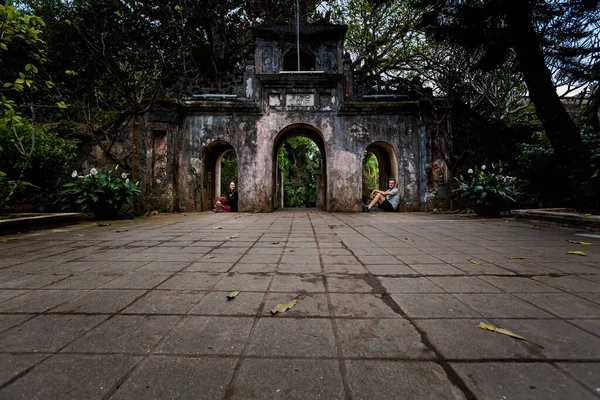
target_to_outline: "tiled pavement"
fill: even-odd
[[[600,395],[600,238],[577,236],[575,230],[495,220],[421,214],[341,214],[297,211],[266,214],[202,214],[176,215],[95,228],[71,227],[0,239],[0,399],[113,399],[219,398],[430,399],[598,399]],[[476,328],[482,320],[526,336],[528,342]],[[282,315],[270,316],[270,308],[297,298],[297,306]],[[224,295],[233,290],[241,291],[236,299],[228,302]],[[587,257],[567,255],[570,250],[586,251]],[[571,244],[567,240],[591,241],[597,245]]]

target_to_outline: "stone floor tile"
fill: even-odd
[[[598,319],[572,319],[574,320],[569,320],[569,322],[577,326],[582,329],[583,329],[600,337],[600,320]]]
[[[402,262],[398,261],[398,259],[390,255],[360,255],[356,257],[364,264],[368,266],[369,265],[404,265]]]
[[[182,291],[160,290],[156,289],[148,292],[141,298],[121,312],[124,314],[187,314],[195,305],[199,303],[206,293],[202,291]]]
[[[309,292],[325,292],[325,288],[322,277],[317,275],[275,275],[271,284],[270,291],[275,292],[288,292],[292,293]]]
[[[458,293],[453,296],[477,312],[482,316],[488,318],[554,318],[554,316],[545,311],[540,308],[526,302],[513,295],[504,293],[495,293],[481,294],[477,293],[459,294]]]
[[[247,355],[260,356],[264,357],[273,356],[322,357],[333,357],[337,355],[332,325],[331,321],[327,319],[295,318],[281,318],[277,316],[260,318],[252,332],[246,352]]]
[[[415,264],[428,264],[443,263],[445,262],[433,256],[425,254],[421,255],[397,255],[393,253],[400,261],[410,265]]]
[[[135,272],[144,272],[165,273],[169,273],[178,272],[182,270],[186,267],[191,264],[191,261],[166,261],[160,260],[156,261],[150,262],[136,269]]]
[[[327,288],[328,292],[333,293],[372,293],[373,289],[367,282],[365,274],[354,278],[341,277],[337,277],[329,276],[325,278],[327,283]]]
[[[34,317],[34,314],[0,314],[0,333],[7,330],[25,321]]]
[[[360,263],[357,258],[351,255],[322,255],[321,257],[324,264],[347,265],[355,265]]]
[[[320,266],[319,256],[315,255],[311,255],[290,253],[284,253],[281,258],[280,263],[281,264],[303,265],[315,265]]]
[[[496,398],[531,400],[535,399],[544,400],[584,399],[597,399],[597,397],[587,391],[583,387],[556,368],[549,364],[537,363],[451,363],[452,368],[458,373],[469,388],[479,399]]]
[[[161,289],[180,290],[207,290],[214,286],[222,276],[217,274],[194,272],[182,272],[169,277],[164,276],[164,278],[168,278],[157,287]]]
[[[412,264],[408,265],[409,269],[420,275],[428,276],[429,275],[463,275],[465,272],[449,264],[437,263],[435,264]]]
[[[557,363],[556,366],[580,382],[581,382],[591,390],[596,393],[600,393],[600,362],[594,362],[592,363]]]
[[[559,292],[559,290],[529,278],[521,277],[509,277],[487,276],[483,276],[479,278],[491,284],[500,289],[510,293],[524,293],[547,292]]]
[[[338,362],[330,360],[266,359],[246,359],[242,362],[233,386],[232,399],[264,399],[279,398],[303,400],[308,399],[345,399],[344,390]]]
[[[109,319],[102,324],[78,339],[65,348],[62,352],[91,353],[111,353],[148,354],[158,343],[175,325],[182,318],[178,316],[148,316],[118,315]]]
[[[47,311],[85,293],[85,291],[79,290],[35,290],[10,299],[0,303],[0,312],[6,312],[4,313],[14,312],[37,313],[42,313]]]
[[[507,269],[499,267],[494,265],[486,264],[481,264],[479,265],[466,262],[467,263],[452,263],[452,266],[457,268],[467,275],[502,275],[511,276],[516,275],[516,273]]]
[[[537,359],[543,356],[537,352],[533,352],[521,343],[507,336],[477,328],[481,319],[436,319],[432,320],[415,320],[415,324],[426,334],[431,343],[446,359],[465,360],[504,359],[519,359],[528,358]],[[528,337],[509,322],[502,321],[498,326]]]
[[[3,290],[5,289],[0,289],[0,302],[16,297],[29,292],[29,290],[23,290],[9,289]]]
[[[47,357],[47,355],[33,354],[3,354],[0,358],[0,387],[23,372],[37,364]]]
[[[115,313],[124,308],[143,295],[147,291],[143,290],[92,290],[53,309],[52,312],[65,313]]]
[[[600,284],[586,279],[584,277],[566,276],[554,277],[549,276],[545,277],[534,277],[533,279],[555,288],[568,291],[572,293],[585,292],[600,293]]]
[[[441,287],[423,277],[414,277],[398,278],[382,277],[378,279],[389,293],[439,293],[444,291]]]
[[[347,370],[348,382],[353,399],[367,400],[374,399],[386,399],[455,400],[465,399],[463,393],[449,381],[445,372],[441,366],[432,362],[420,362],[352,360],[345,362]]]
[[[264,292],[249,292],[241,290],[237,297],[230,300],[226,297],[231,291],[219,291],[207,293],[200,301],[200,302],[189,311],[189,315],[220,315],[252,316],[256,315],[264,297]]]
[[[406,319],[361,319],[357,320],[345,319],[337,319],[335,323],[344,357],[388,358],[399,359],[431,359],[436,355],[423,344],[421,337],[415,328]]]
[[[566,293],[517,293],[516,296],[540,308],[563,318],[596,318],[600,317],[600,304],[596,304],[576,296]]]
[[[460,318],[477,317],[482,315],[463,303],[450,294],[437,294],[429,293],[427,294],[392,294],[391,297],[400,307],[405,312],[408,317],[417,318]]]
[[[105,320],[108,316],[94,315],[96,316],[80,315],[41,315],[22,323],[22,324],[0,334],[0,351],[7,352],[55,352]]]
[[[241,354],[253,324],[254,318],[238,317],[187,316],[169,333],[155,350],[155,354],[206,355],[237,355]]]
[[[69,274],[62,274],[58,275],[50,274],[28,274],[15,277],[16,278],[0,282],[0,288],[5,289],[34,289],[44,287],[53,284],[53,283],[62,281],[69,277]]]
[[[238,291],[242,292],[253,291],[265,292],[274,276],[270,275],[261,275],[247,274],[231,273],[223,277],[213,286],[212,290],[234,291]]]
[[[488,293],[501,292],[501,290],[483,281],[476,277],[428,277],[429,280],[441,287],[445,291],[451,293]]]
[[[325,264],[324,262],[323,267],[325,274],[364,274],[368,273],[367,269],[360,264]]]
[[[332,304],[332,308],[333,314],[337,317],[370,318],[402,318],[402,316],[396,313],[381,299],[381,295],[367,294],[346,294],[332,293],[330,296]]]
[[[119,274],[109,273],[82,272],[84,273],[80,273],[74,274],[53,284],[45,287],[49,289],[95,289],[119,277]]]
[[[520,343],[525,347],[526,346],[537,354],[541,354],[547,358],[567,360],[595,360],[600,359],[600,338],[582,330],[564,321],[558,320],[503,320],[496,323],[502,325],[501,327],[508,329],[525,337],[531,342],[535,343],[544,347],[542,350],[532,345],[528,346],[527,342]]]
[[[229,271],[235,263],[217,263],[199,262],[195,262],[184,268],[181,272],[198,272],[219,273],[223,273]],[[242,264],[236,264],[239,265],[244,265]]]
[[[118,386],[120,379],[140,361],[140,357],[117,355],[94,356],[90,355],[54,355],[38,365],[30,372],[10,385],[0,390],[0,398],[13,399],[19,398],[30,399],[102,399],[107,397],[112,390]]]
[[[264,264],[260,263],[254,264],[247,264],[237,263],[230,271],[241,274],[252,273],[265,273],[263,274],[273,273],[277,271],[278,265],[276,264]],[[186,271],[190,270],[189,267]],[[222,271],[224,272],[228,270]]]
[[[169,398],[194,399],[211,399],[222,398],[232,377],[236,360],[232,359],[198,358],[187,358],[168,356],[151,356],[142,362],[128,378],[119,387],[110,399],[165,399]]]
[[[281,256],[277,254],[272,254],[268,255],[245,255],[239,259],[239,263],[247,263],[252,264],[261,263],[277,263]],[[223,262],[222,257],[217,257],[215,258],[219,258],[219,262]]]

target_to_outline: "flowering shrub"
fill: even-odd
[[[133,197],[140,194],[138,183],[134,184],[129,181],[128,174],[124,172],[120,174],[117,171],[119,166],[115,166],[114,170],[109,170],[106,174],[95,168],[91,169],[88,175],[79,175],[77,171],[73,171],[72,178],[76,178],[76,182],[63,185],[64,189],[61,193],[61,200],[66,204],[71,204],[75,203],[81,206],[82,209],[91,211],[98,218],[113,218],[117,216],[120,209],[124,204],[131,201]]]
[[[462,199],[468,202],[472,205],[495,204],[504,204],[516,201],[521,192],[516,177],[501,174],[502,170],[502,166],[494,166],[492,163],[492,168],[488,170],[484,164],[479,170],[469,169],[466,175],[455,178],[458,183],[458,188],[453,191]]]

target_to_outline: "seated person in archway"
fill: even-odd
[[[215,212],[225,211],[226,212],[238,212],[238,194],[235,183],[231,181],[230,186],[230,191],[226,196],[222,196],[219,201],[216,202],[214,209]]]
[[[392,178],[388,183],[388,190],[384,191],[376,189],[371,193],[370,197],[372,200],[369,205],[362,203],[362,210],[365,212],[369,212],[372,207],[376,204],[383,210],[387,212],[394,212],[398,206],[400,199],[400,195],[399,191],[396,187],[396,180]]]

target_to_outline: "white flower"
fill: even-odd
[[[481,168],[483,170],[487,169],[486,168],[486,165],[482,165]]]
[[[77,170],[74,170],[71,176],[73,177],[71,178],[73,178],[77,177],[78,173],[77,174]]]
[[[128,179],[127,178],[125,182],[128,184],[130,180]]]
[[[98,172],[99,171],[95,168],[93,168],[90,170],[90,174],[92,175],[96,175]]]
[[[127,174],[126,173],[122,173],[121,176],[121,178],[125,179],[126,177],[127,179]]]
[[[115,167],[114,171],[117,171],[119,166],[118,163]]]
[[[138,180],[135,184],[136,187],[139,186],[139,182]]]
[[[473,172],[473,169],[469,169],[467,172],[470,174],[474,173]]]

